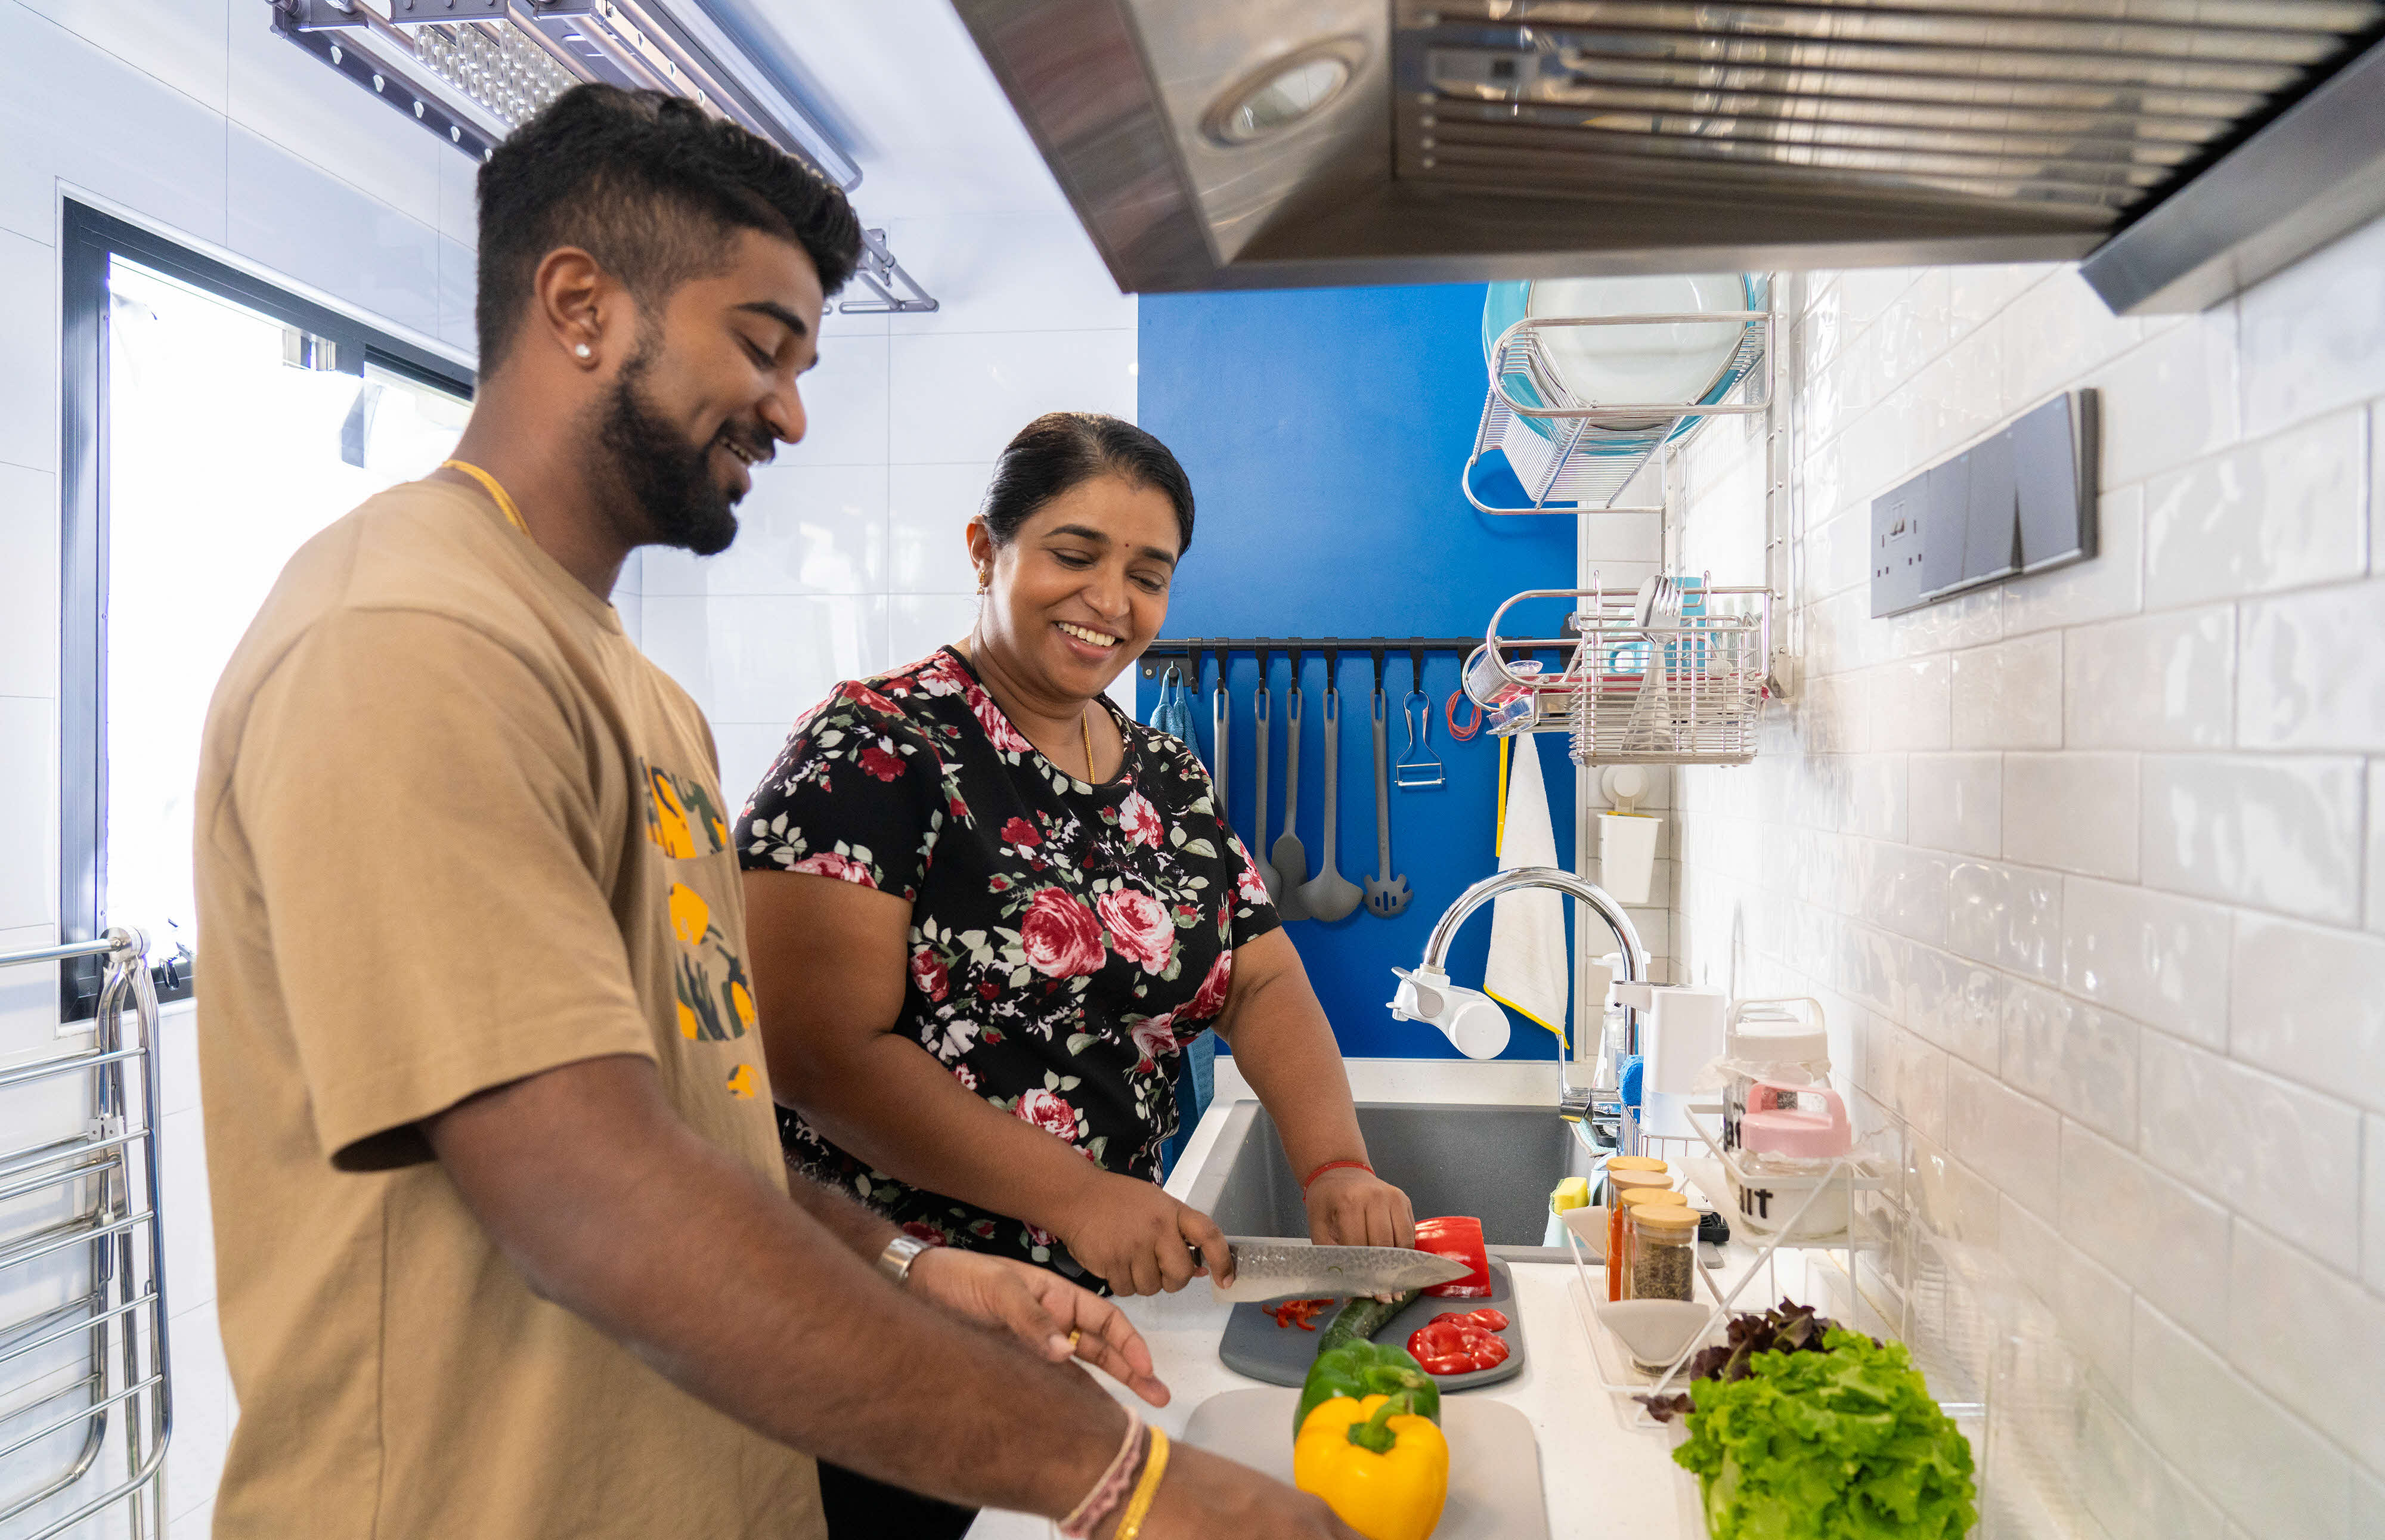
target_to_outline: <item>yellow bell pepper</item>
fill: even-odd
[[[1311,1410],[1295,1438],[1294,1485],[1323,1499],[1343,1521],[1371,1540],[1427,1540],[1436,1526],[1447,1496],[1449,1450],[1442,1430],[1428,1418],[1414,1414],[1408,1396],[1373,1395],[1360,1399],[1342,1396],[1321,1402]]]

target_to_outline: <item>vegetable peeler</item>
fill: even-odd
[[[1393,779],[1402,790],[1430,789],[1446,784],[1445,768],[1430,749],[1430,722],[1433,707],[1421,684],[1422,661],[1420,649],[1411,651],[1412,687],[1402,702],[1407,729],[1407,745],[1394,767]]]

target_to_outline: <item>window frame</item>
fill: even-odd
[[[472,369],[350,316],[292,293],[268,280],[206,257],[155,232],[68,198],[63,204],[60,252],[60,632],[58,711],[58,917],[62,944],[97,938],[106,894],[107,780],[106,717],[108,525],[108,269],[111,257],[119,257],[334,344],[337,371],[361,377],[368,363],[469,401],[476,382]],[[87,957],[60,964],[60,1020],[70,1024],[94,1016],[101,978],[100,958]],[[187,998],[194,992],[193,967],[177,958],[152,963],[160,1000]]]

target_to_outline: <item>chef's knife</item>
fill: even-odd
[[[1462,1279],[1472,1271],[1467,1264],[1430,1253],[1406,1248],[1315,1245],[1267,1238],[1228,1237],[1234,1264],[1234,1282],[1214,1289],[1217,1298],[1232,1302],[1263,1301],[1290,1296],[1389,1296]]]

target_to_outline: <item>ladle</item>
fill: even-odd
[[[1322,867],[1317,876],[1303,884],[1297,894],[1310,919],[1330,921],[1344,919],[1357,908],[1363,897],[1362,890],[1337,870],[1338,817],[1338,758],[1340,696],[1330,673],[1324,699],[1324,739],[1325,750]]]

